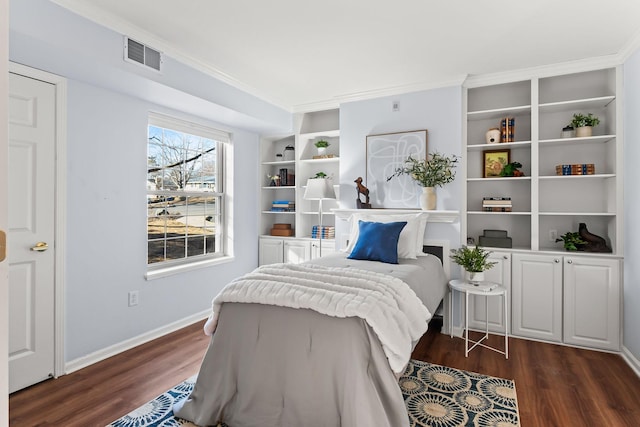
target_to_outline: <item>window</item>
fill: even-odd
[[[147,152],[147,264],[152,269],[201,261],[225,255],[225,232],[224,207],[225,192],[224,171],[225,147],[230,140],[229,134],[210,128],[151,113],[149,118]]]

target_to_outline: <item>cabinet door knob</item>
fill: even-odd
[[[568,260],[567,262],[568,264],[572,264],[572,260]]]
[[[505,259],[505,260],[509,258],[505,255],[503,255],[503,259]]]
[[[555,264],[556,263],[559,263],[559,259],[554,259]]]

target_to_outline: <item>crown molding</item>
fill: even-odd
[[[618,54],[572,61],[507,71],[503,72],[474,75],[469,76],[462,85],[469,88],[531,79],[538,77],[544,77],[588,71],[617,66],[622,63],[620,56]]]
[[[436,89],[453,86],[460,86],[465,80],[467,76],[466,74],[456,76],[450,79],[434,82],[422,82],[404,85],[383,88],[341,95],[336,97],[341,103],[351,102],[383,97],[392,96],[422,91]]]
[[[621,59],[621,63],[626,62],[634,53],[640,49],[640,29],[634,35],[625,45],[621,50],[619,54]]]

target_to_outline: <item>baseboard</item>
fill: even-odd
[[[636,374],[639,378],[640,376],[640,360],[637,359],[627,348],[623,346],[622,348],[622,352],[621,354],[623,358]]]
[[[164,326],[108,347],[106,348],[68,362],[65,365],[65,374],[68,374],[123,352],[130,349],[168,334],[207,318],[210,314],[212,310],[208,309]]]

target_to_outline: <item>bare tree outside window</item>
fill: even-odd
[[[148,264],[183,261],[189,258],[220,255],[223,253],[221,234],[222,190],[221,192],[220,165],[221,157],[219,152],[223,144],[213,139],[152,125],[148,126],[147,181],[147,204]]]

